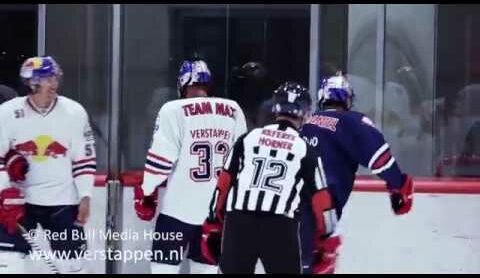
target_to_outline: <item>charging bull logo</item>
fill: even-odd
[[[41,135],[32,140],[22,143],[15,145],[15,149],[22,154],[28,156],[32,156],[33,161],[39,162],[46,161],[50,157],[55,159],[60,156],[66,156],[67,148],[61,144],[54,140],[50,136],[46,135]]]

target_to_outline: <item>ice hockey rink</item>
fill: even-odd
[[[387,192],[362,192],[354,191],[345,209],[343,219],[339,224],[343,237],[343,242],[338,263],[337,273],[342,274],[365,273],[421,273],[425,274],[440,273],[454,273],[465,274],[480,273],[480,219],[478,215],[480,208],[480,194],[416,193],[412,211],[405,216],[395,217],[391,211]],[[133,187],[124,187],[123,231],[130,229],[142,234],[144,229],[153,229],[154,223],[141,221],[136,217],[133,208]],[[92,205],[92,215],[87,227],[87,232],[94,233],[105,229],[106,195],[106,187],[96,187]],[[149,261],[141,260],[136,262],[132,259],[120,265],[120,273],[150,273]],[[140,240],[127,240],[123,242],[123,250],[149,250],[151,242],[140,238]],[[105,273],[105,260],[88,261],[88,266],[91,272],[100,274]],[[96,237],[88,242],[90,250],[104,250],[105,242]],[[32,273],[48,273],[48,268],[40,261],[35,261]],[[256,273],[265,273],[259,261]],[[188,272],[188,262],[181,269]]]
[[[308,87],[316,109],[323,78],[341,72],[349,79],[355,95],[352,110],[364,113],[383,134],[402,172],[411,175],[414,180],[445,181],[440,187],[453,190],[416,190],[412,210],[404,216],[395,216],[391,210],[388,193],[381,190],[354,190],[346,205],[339,227],[343,241],[336,270],[339,274],[369,273],[480,274],[480,107],[480,8],[479,4],[314,4],[293,2],[278,4],[183,3],[161,4],[0,4],[0,16],[2,40],[0,44],[0,91],[10,89],[22,96],[28,93],[19,75],[20,64],[27,57],[52,56],[64,70],[59,93],[80,103],[88,113],[96,141],[97,174],[108,174],[110,183],[128,171],[143,171],[158,111],[166,102],[178,98],[177,82],[181,63],[188,58],[201,58],[208,63],[213,78],[212,95],[237,101],[245,114],[249,130],[260,126],[267,120],[274,89],[287,80],[299,82]],[[150,261],[124,257],[134,251],[149,252],[152,242],[142,236],[144,231],[153,231],[155,223],[138,220],[133,205],[133,186],[124,185],[121,199],[108,198],[108,189],[103,180],[96,185],[91,203],[91,216],[86,226],[89,253],[98,259],[86,261],[88,272],[96,274],[108,273],[105,259],[98,257],[108,249],[103,236],[108,232],[106,215],[110,204],[119,204],[116,216],[123,218],[118,231],[126,234],[121,242],[121,257],[113,272],[124,274],[150,274]],[[27,265],[29,273],[50,273],[44,261],[36,260]],[[182,273],[189,273],[188,260],[182,267]],[[48,242],[41,241],[44,252],[49,250]],[[265,272],[260,261],[256,273]],[[178,199],[178,206],[190,206],[183,201]],[[470,178],[468,186],[458,180]],[[364,171],[357,171],[358,175],[371,174]],[[6,265],[0,260],[0,271]],[[141,237],[132,239],[132,232]]]

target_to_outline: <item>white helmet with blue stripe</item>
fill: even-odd
[[[179,74],[177,83],[177,87],[180,97],[184,97],[185,87],[190,86],[204,86],[208,88],[211,84],[211,74],[207,64],[202,60],[185,60],[180,67]]]
[[[352,87],[349,82],[344,75],[340,72],[338,72],[337,75],[322,80],[318,94],[319,105],[321,108],[327,105],[331,104],[335,104],[343,106],[346,110],[350,110],[352,106],[354,96],[354,92]]]

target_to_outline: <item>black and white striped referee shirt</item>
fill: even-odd
[[[255,129],[243,135],[237,140],[224,165],[224,170],[229,172],[233,178],[227,200],[226,211],[245,211],[268,212],[294,218],[294,213],[300,202],[301,196],[310,196],[315,192],[326,187],[321,164],[306,143],[299,135],[298,131],[287,121],[278,121],[280,122]],[[299,194],[304,189],[307,194]]]

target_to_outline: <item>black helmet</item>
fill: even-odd
[[[273,100],[273,105],[272,112],[278,115],[286,115],[294,117],[302,117],[310,110],[311,102],[311,98],[307,88],[296,82],[287,81],[281,85],[274,91]]]

